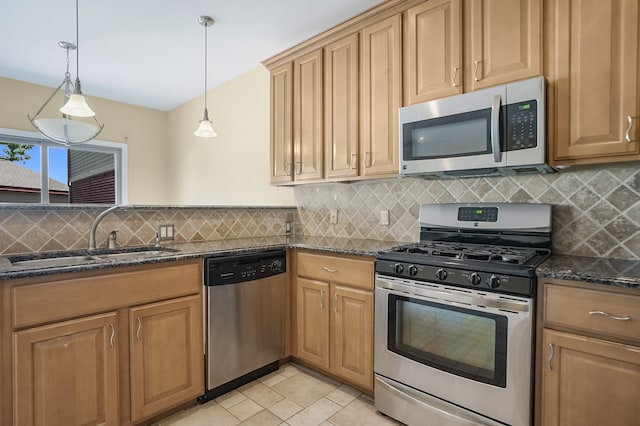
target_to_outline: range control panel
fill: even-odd
[[[498,207],[458,207],[458,221],[486,222],[497,222],[498,216]]]

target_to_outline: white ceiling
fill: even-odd
[[[382,0],[79,0],[80,77],[84,94],[162,110],[169,110],[202,94],[204,89],[204,27],[198,23],[198,16],[209,15],[217,22],[208,29],[208,89],[212,88],[256,67],[260,62],[382,2]],[[0,76],[53,87],[62,82],[66,65],[65,50],[58,46],[59,41],[75,42],[75,0],[0,0]],[[75,79],[76,59],[73,51],[71,57],[71,76]]]

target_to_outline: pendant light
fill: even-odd
[[[67,115],[81,117],[93,117],[95,114],[88,105],[84,96],[81,90],[81,85],[79,77],[79,48],[78,23],[79,19],[78,14],[78,0],[76,0],[76,45],[78,48],[76,51],[76,78],[74,92],[72,93],[64,106],[60,108],[60,112]]]
[[[69,50],[76,50],[76,45],[70,42],[61,41],[57,44],[66,50],[66,70],[64,78],[62,82],[40,108],[33,117],[27,115],[34,128],[48,139],[67,146],[86,142],[96,137],[102,130],[104,126],[100,124],[94,116],[84,121],[74,120],[68,114],[62,114],[62,118],[39,118],[40,114],[64,85],[64,102],[68,101],[74,90],[69,71]]]
[[[207,28],[215,23],[214,22],[213,18],[204,15],[199,17],[198,22],[205,27],[204,60],[204,98],[205,102],[203,119],[199,121],[199,125],[194,134],[199,137],[206,137],[211,138],[217,136],[212,123],[209,119],[207,107]]]

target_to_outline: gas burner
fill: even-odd
[[[416,244],[394,247],[392,251],[398,253],[404,253],[429,257],[438,257],[465,260],[511,264],[524,265],[537,255],[537,250],[530,248],[521,248],[481,245],[464,244],[432,241],[425,241]]]

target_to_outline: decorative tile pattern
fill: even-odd
[[[294,190],[303,234],[311,236],[353,238],[399,241],[419,241],[418,212],[421,204],[457,202],[499,202],[544,203],[553,204],[553,253],[626,259],[640,259],[640,167],[634,164],[621,167],[596,168],[543,175],[459,179],[455,180],[425,180],[409,178],[348,184],[323,184],[298,186]],[[380,210],[390,210],[390,226],[380,225]],[[329,212],[332,208],[338,210],[338,224],[329,224]]]
[[[301,228],[297,221],[297,214],[295,208],[255,208],[247,207],[213,208],[147,207],[124,207],[108,214],[98,226],[96,234],[97,247],[106,247],[109,233],[113,230],[118,230],[117,241],[120,246],[150,245],[154,243],[157,229],[159,224],[173,224],[175,228],[175,242],[212,241],[231,239],[285,235],[285,222],[292,222],[294,228]],[[84,207],[64,207],[21,206],[14,208],[0,208],[0,254],[9,254],[46,251],[82,249],[87,247],[89,231],[95,218],[104,208]]]

